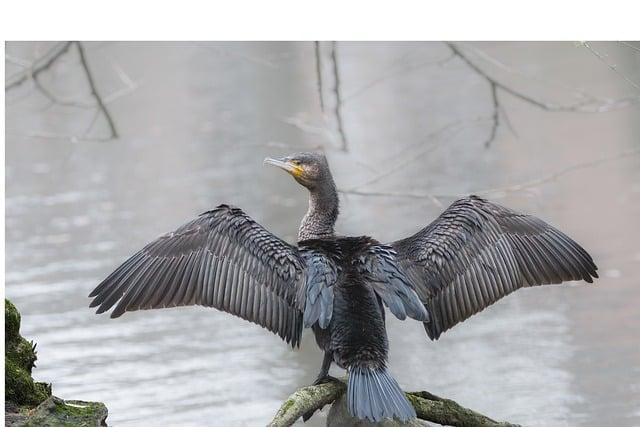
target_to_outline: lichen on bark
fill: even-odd
[[[321,409],[328,404],[333,404],[327,420],[327,426],[340,425],[347,425],[367,426],[374,425],[364,420],[357,420],[348,413],[344,399],[344,393],[346,389],[346,378],[317,385],[300,388],[289,397],[283,404],[267,427],[288,427],[305,414]],[[388,427],[432,425],[427,423],[436,423],[442,425],[458,427],[519,427],[515,424],[496,421],[484,415],[462,406],[452,400],[439,397],[425,391],[405,393],[410,402],[416,411],[417,419],[404,423],[394,420],[386,419],[381,425]]]

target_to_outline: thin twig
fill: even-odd
[[[616,108],[622,108],[640,102],[640,97],[635,96],[614,100],[598,100],[591,95],[581,94],[588,99],[569,105],[561,105],[545,102],[534,98],[504,84],[491,76],[476,64],[455,44],[451,42],[445,42],[456,56],[457,56],[479,75],[485,79],[490,84],[494,84],[500,89],[521,100],[546,111],[557,112],[596,113],[610,111]]]
[[[322,66],[321,59],[320,42],[315,40],[314,45],[316,68],[317,85],[320,105],[321,106],[321,110],[324,114],[325,109],[324,102],[323,86],[322,73]]]
[[[20,72],[18,77],[16,77],[14,81],[6,85],[5,86],[5,91],[9,90],[18,86],[25,82],[31,78],[35,79],[39,74],[52,66],[58,58],[68,51],[72,43],[70,40],[66,42],[63,42],[57,45],[41,57],[35,60],[31,66],[27,70]]]
[[[615,64],[610,64],[601,53],[592,48],[588,42],[582,42],[582,45],[603,62],[606,66],[617,74],[622,78],[629,84],[636,89],[640,90],[640,85],[634,82],[616,68]]]
[[[491,144],[495,139],[497,135],[497,131],[500,124],[500,114],[499,114],[501,107],[498,97],[497,89],[497,85],[491,81],[490,87],[493,107],[492,121],[492,125],[490,134],[488,138],[485,142],[485,148],[489,148]]]
[[[59,134],[47,132],[36,131],[32,131],[25,134],[19,135],[21,137],[38,139],[55,140],[59,140],[68,141],[73,143],[86,142],[107,142],[113,139],[110,137],[90,137],[85,135],[81,136],[64,134]]]
[[[557,81],[552,82],[542,78],[538,75],[526,73],[521,70],[512,67],[470,44],[466,44],[465,48],[472,52],[478,57],[489,63],[497,68],[514,75],[517,75],[525,78],[545,85],[551,87],[557,87],[572,93],[574,97],[579,98],[583,100],[588,99],[591,103],[610,104],[612,100],[605,100],[590,94],[579,88],[571,87]]]
[[[578,170],[585,169],[601,165],[606,163],[633,156],[640,155],[640,149],[633,149],[621,152],[614,155],[579,163],[549,174],[517,184],[494,188],[477,190],[466,193],[438,194],[403,192],[366,191],[346,189],[337,190],[343,194],[348,194],[361,196],[384,197],[408,198],[415,199],[428,199],[435,203],[439,199],[447,199],[463,197],[468,194],[485,195],[496,193],[507,193],[519,191],[533,187],[536,187]]]
[[[336,103],[335,112],[338,128],[338,132],[340,136],[342,145],[341,148],[343,151],[347,151],[347,140],[344,129],[343,123],[342,112],[341,110],[342,106],[342,102],[340,88],[340,79],[339,75],[337,58],[336,49],[336,43],[334,40],[332,43],[331,59],[332,58],[334,78],[335,80],[334,90],[336,98]]]
[[[622,45],[627,47],[638,52],[640,52],[640,48],[633,45],[632,44],[625,41],[619,41],[618,43],[622,44]]]
[[[365,85],[344,97],[343,104],[349,102],[362,94],[366,91],[390,78],[396,77],[399,75],[417,70],[423,67],[430,66],[442,66],[448,63],[452,59],[457,55],[451,54],[441,60],[423,62],[393,71],[379,77],[365,84]]]
[[[107,108],[98,92],[92,75],[90,70],[85,56],[85,52],[81,42],[77,41],[76,44],[80,58],[81,64],[85,72],[93,97],[95,98],[99,108],[102,112],[106,119],[111,133],[111,138],[118,138],[118,133],[115,126],[114,122]]]
[[[565,175],[575,171],[596,166],[623,158],[629,157],[640,154],[640,149],[633,149],[618,153],[612,156],[602,158],[576,164],[541,177],[513,185],[476,191],[472,194],[485,195],[493,193],[505,193],[517,191],[537,186],[557,179]]]
[[[449,123],[437,129],[429,134],[423,139],[415,143],[411,144],[403,151],[411,154],[409,158],[399,163],[383,172],[364,182],[351,187],[348,191],[356,190],[378,182],[387,177],[397,172],[406,168],[409,164],[418,160],[427,154],[431,153],[440,147],[441,137],[446,133],[452,130],[459,131],[465,126],[490,120],[484,117],[467,120],[460,120]],[[455,134],[447,136],[449,140]],[[425,146],[425,142],[432,142]],[[420,151],[415,151],[420,146]]]

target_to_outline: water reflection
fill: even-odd
[[[293,242],[306,205],[305,193],[285,175],[261,166],[262,158],[322,145],[326,149],[340,188],[376,192],[409,192],[441,195],[438,200],[344,195],[338,229],[346,234],[370,234],[387,241],[413,232],[434,218],[457,194],[516,184],[551,175],[570,166],[640,148],[640,115],[637,106],[600,114],[549,113],[502,93],[502,122],[489,150],[483,145],[491,129],[491,92],[483,80],[439,43],[337,43],[348,153],[338,151],[334,128],[331,66],[323,64],[326,110],[319,110],[313,43],[232,44],[196,43],[88,43],[87,53],[105,94],[122,87],[116,69],[124,70],[139,87],[109,104],[123,138],[112,142],[73,142],[55,137],[83,132],[91,118],[90,112],[55,106],[27,87],[7,95],[6,192],[6,293],[23,312],[23,333],[38,342],[40,360],[34,376],[53,383],[57,396],[106,401],[113,425],[263,425],[292,390],[313,380],[322,359],[311,336],[305,336],[301,350],[291,351],[263,329],[214,310],[187,308],[131,313],[113,322],[86,309],[88,292],[121,261],[147,241],[220,202],[235,203],[275,233]],[[436,343],[429,342],[420,324],[390,320],[391,369],[406,389],[427,389],[498,418],[529,425],[631,425],[640,423],[640,359],[637,272],[640,262],[637,219],[640,213],[640,156],[631,155],[574,171],[522,190],[491,195],[513,208],[535,213],[569,233],[591,251],[605,276],[597,284],[523,290],[450,331]],[[590,54],[570,43],[490,44],[473,45],[519,69],[560,86],[581,87],[598,96],[615,98],[630,95],[626,83]],[[48,86],[70,96],[87,92],[71,54],[42,79]],[[518,89],[557,103],[572,102],[571,94],[497,69],[485,61],[482,66]],[[640,64],[633,52],[618,44],[595,44],[608,53],[631,78],[640,81]],[[36,44],[8,44],[13,55],[32,58]],[[106,131],[98,119],[94,133]],[[323,425],[320,416],[309,425]],[[325,61],[330,46],[322,45]]]

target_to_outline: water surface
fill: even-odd
[[[306,333],[300,350],[294,351],[261,328],[215,310],[196,307],[130,313],[116,320],[94,315],[86,295],[127,256],[158,235],[225,201],[239,206],[274,233],[293,243],[306,205],[306,192],[279,170],[261,167],[262,159],[320,146],[326,150],[340,188],[365,192],[433,195],[437,198],[344,194],[338,229],[343,234],[368,234],[386,242],[410,234],[429,222],[459,194],[526,184],[486,195],[513,208],[538,215],[573,236],[593,254],[602,277],[594,286],[581,283],[519,291],[431,342],[418,322],[389,320],[391,370],[405,389],[426,389],[497,418],[530,426],[640,425],[640,294],[637,271],[640,266],[640,111],[637,104],[603,113],[549,112],[499,90],[500,120],[496,137],[487,149],[493,111],[490,85],[440,43],[337,43],[342,118],[347,151],[337,130],[331,44],[321,44],[324,114],[320,107],[313,43],[88,43],[86,52],[102,93],[113,98],[108,104],[122,138],[112,141],[93,140],[109,133],[101,116],[84,136],[95,115],[92,109],[53,105],[29,83],[6,94],[6,293],[23,313],[22,334],[38,342],[39,359],[35,379],[53,382],[54,393],[64,398],[105,401],[111,425],[122,426],[171,425],[264,425],[291,391],[314,380],[322,359],[311,335]],[[597,97],[616,99],[640,94],[585,48],[571,43],[482,43],[463,46],[489,75],[525,94],[557,106],[581,101],[573,95],[581,90]],[[91,100],[74,50],[42,76],[42,82],[62,99]],[[640,83],[640,54],[617,43],[594,43],[622,73]],[[8,43],[7,52],[13,58],[31,60],[52,46],[46,43]],[[467,49],[479,49],[506,64],[501,66]],[[323,425],[323,415],[314,417],[309,426]],[[21,69],[8,60],[7,75]]]

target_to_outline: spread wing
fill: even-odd
[[[432,223],[414,235],[391,244],[397,252],[398,261],[416,288],[417,293],[431,315],[431,321],[423,324],[430,339],[437,339],[442,333],[505,296],[521,287],[560,283],[564,281],[581,280],[592,282],[592,278],[597,278],[597,268],[591,257],[581,246],[564,234],[536,217],[519,213],[475,196],[470,196],[455,202]]]
[[[97,286],[89,296],[94,298],[90,306],[98,308],[97,313],[105,312],[115,305],[111,318],[119,317],[126,311],[192,305],[213,307],[258,324],[275,333],[293,346],[299,345],[302,329],[302,313],[304,309],[297,301],[296,294],[303,281],[304,266],[297,249],[276,237],[254,221],[240,209],[222,205],[215,209],[204,213],[192,221],[150,243],[126,261]]]

